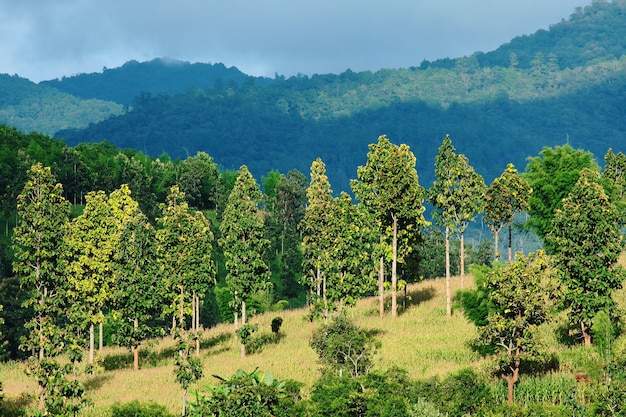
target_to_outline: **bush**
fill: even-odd
[[[344,375],[350,375],[354,377],[367,373],[372,365],[372,356],[380,342],[372,337],[374,332],[365,331],[360,329],[343,315],[339,315],[329,324],[322,326],[314,332],[311,345],[318,355],[325,372],[334,372],[340,376]]]
[[[116,403],[111,406],[111,417],[174,417],[174,415],[168,412],[166,408],[163,406],[153,402],[142,403],[136,400],[128,403]]]
[[[282,325],[283,320],[281,317],[277,317],[273,319],[271,323],[271,326],[272,334],[273,332],[276,336],[278,334]]]

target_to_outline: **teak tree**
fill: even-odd
[[[508,226],[508,260],[512,262],[512,227],[516,214],[522,212],[528,208],[528,200],[532,192],[531,188],[527,181],[518,175],[518,171],[513,165],[509,163],[500,177],[495,178],[487,189],[485,195],[485,221],[494,236],[495,256],[496,260],[500,257],[499,250],[499,233],[504,226]]]
[[[89,192],[86,198],[86,203],[83,214],[75,218],[70,224],[70,231],[66,236],[65,240],[67,260],[67,277],[68,285],[67,296],[77,301],[68,310],[77,332],[81,333],[85,326],[89,328],[89,364],[94,363],[94,326],[104,320],[103,309],[112,297],[114,256],[117,246],[120,231],[119,226],[113,219],[113,213],[105,191]]]
[[[129,347],[133,353],[133,362],[135,371],[139,369],[139,348],[143,341],[159,333],[156,328],[148,323],[159,315],[159,297],[156,266],[155,260],[156,254],[155,229],[137,206],[128,205],[129,212],[127,218],[122,224],[122,230],[117,249],[114,269],[115,287],[113,301],[114,310],[119,322],[118,329],[114,336],[117,343]]]
[[[220,227],[221,236],[219,243],[224,252],[228,271],[226,279],[227,283],[235,297],[236,309],[236,316],[241,311],[241,325],[246,326],[246,301],[258,290],[267,286],[269,282],[270,270],[264,259],[264,254],[269,245],[269,241],[265,238],[263,229],[264,221],[263,214],[259,208],[262,198],[261,192],[254,178],[245,165],[240,168],[235,185],[229,196]],[[245,356],[245,345],[241,343],[241,357]]]
[[[558,282],[555,278],[548,256],[543,252],[532,253],[527,257],[521,256],[515,261],[502,268],[494,269],[488,273],[485,284],[488,292],[489,310],[487,318],[487,324],[479,328],[478,345],[486,346],[494,351],[495,374],[506,379],[508,387],[508,404],[512,405],[514,385],[518,381],[522,362],[541,360],[541,354],[536,348],[536,328],[548,319],[559,292]]]
[[[554,251],[555,262],[562,282],[568,289],[565,296],[565,300],[571,324],[579,329],[585,345],[591,345],[591,328],[593,317],[602,310],[612,315],[616,311],[615,302],[611,296],[613,291],[622,287],[626,272],[617,262],[623,248],[623,237],[620,231],[619,212],[607,196],[599,183],[600,177],[598,173],[584,168],[580,177],[563,203],[562,208],[556,210],[552,224],[552,232],[545,237]]]
[[[62,352],[64,335],[58,323],[64,304],[63,285],[64,275],[61,266],[63,233],[69,220],[70,204],[63,196],[63,189],[52,174],[50,168],[37,164],[31,167],[26,174],[28,178],[17,200],[18,223],[12,236],[15,259],[13,263],[13,270],[20,279],[20,283],[29,295],[23,306],[33,309],[32,319],[24,325],[29,332],[20,345],[23,350],[36,352],[36,357],[31,359],[28,370],[38,378],[38,407],[40,412],[46,413],[49,400],[54,394],[55,385],[50,383],[55,372],[60,372],[61,368],[54,358]]]
[[[371,224],[366,217],[366,213],[361,212],[353,203],[349,194],[342,192],[338,198],[333,199],[332,210],[329,227],[330,243],[330,263],[328,267],[328,284],[326,288],[329,300],[338,304],[339,311],[344,305],[351,306],[355,305],[357,300],[369,293],[375,288],[375,283],[372,279],[372,274],[374,270],[371,254],[376,241],[375,231],[371,229]]]
[[[476,215],[484,210],[484,193],[486,188],[483,178],[470,166],[466,156],[457,153],[448,134],[443,139],[435,160],[435,180],[428,192],[430,201],[435,207],[433,215],[437,224],[445,229],[446,253],[446,307],[447,315],[451,316],[450,261],[450,233],[458,233],[460,237],[460,258],[462,285],[464,273],[464,232],[470,222],[474,220]]]
[[[321,159],[317,158],[311,165],[310,176],[310,184],[306,191],[307,201],[303,219],[300,223],[300,227],[303,238],[304,275],[302,284],[309,289],[309,305],[313,311],[317,302],[322,299],[326,311],[327,307],[326,289],[327,269],[330,262],[330,227],[333,201],[332,192],[326,173],[325,165]]]
[[[391,246],[391,279],[392,302],[391,311],[392,317],[397,316],[397,263],[402,261],[412,248],[412,243],[418,240],[423,227],[428,224],[423,215],[424,210],[423,201],[425,197],[425,191],[419,184],[417,172],[415,168],[416,159],[414,155],[406,144],[398,145],[392,144],[386,136],[382,134],[376,144],[370,144],[365,166],[358,167],[357,172],[358,180],[351,181],[351,186],[357,198],[372,215],[379,227],[379,233],[383,241]],[[384,275],[379,270],[379,281]],[[381,259],[380,265],[384,264]]]

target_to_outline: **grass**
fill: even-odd
[[[395,366],[406,369],[412,378],[417,379],[439,376],[443,377],[467,367],[482,369],[484,360],[468,347],[468,342],[477,336],[476,328],[465,319],[461,312],[454,311],[452,317],[445,317],[445,279],[437,279],[410,285],[407,292],[406,309],[402,308],[403,294],[399,293],[400,312],[398,318],[392,318],[387,307],[385,317],[379,319],[377,298],[362,299],[355,307],[348,310],[348,315],[360,327],[378,331],[382,345],[375,357],[375,369],[383,370]],[[216,383],[215,375],[229,377],[239,369],[271,371],[277,379],[293,379],[304,384],[303,393],[306,398],[312,384],[320,376],[315,352],[309,347],[310,325],[304,318],[305,310],[291,310],[269,313],[251,318],[250,323],[258,325],[260,334],[271,334],[271,321],[279,315],[282,319],[281,336],[277,343],[266,343],[259,352],[241,359],[232,324],[221,324],[203,332],[201,340],[201,354],[204,373],[203,379],[190,388],[188,399],[192,399],[195,391]],[[80,414],[85,417],[108,416],[110,407],[113,403],[130,401],[153,402],[166,406],[172,413],[178,414],[181,406],[181,388],[175,381],[173,360],[174,348],[171,338],[164,338],[142,347],[139,372],[132,371],[132,357],[128,351],[120,348],[105,348],[100,355],[103,369],[94,375],[84,377],[87,395],[94,404]],[[528,380],[527,385],[540,387],[545,396],[552,396],[549,386],[568,386],[567,378],[581,369],[591,366],[587,361],[593,362],[592,353],[579,346],[570,348],[560,344],[551,331],[545,331],[545,343],[559,353],[562,372],[548,381]],[[24,374],[24,363],[12,362],[0,365],[0,376],[6,402],[24,405],[36,391],[35,382]],[[452,278],[452,293],[460,288],[460,278]],[[615,295],[620,302],[626,299],[626,291],[620,291]],[[466,288],[473,285],[471,278],[466,278]],[[314,325],[319,326],[322,322],[316,321]]]

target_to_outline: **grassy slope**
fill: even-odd
[[[445,317],[445,280],[437,279],[409,286],[409,308],[395,320],[388,315],[378,319],[377,301],[373,298],[363,300],[347,313],[362,327],[379,329],[382,346],[377,354],[376,369],[385,369],[391,366],[398,366],[407,370],[414,379],[451,373],[468,366],[480,366],[481,359],[467,347],[467,342],[476,336],[476,329],[458,311],[450,318]],[[190,393],[216,381],[211,375],[230,376],[239,368],[250,371],[256,368],[271,372],[280,379],[292,379],[305,383],[304,394],[319,375],[316,355],[308,345],[310,326],[304,319],[304,310],[294,310],[254,317],[251,323],[258,324],[260,333],[270,333],[270,321],[279,314],[283,319],[282,332],[284,336],[280,343],[266,345],[260,353],[252,354],[243,359],[239,358],[239,349],[232,336],[233,325],[221,325],[206,331],[202,339],[202,358],[205,377],[195,386],[190,389]],[[166,406],[174,412],[179,411],[181,390],[174,380],[172,341],[165,339],[143,349],[142,368],[138,373],[131,370],[132,358],[124,349],[107,348],[102,357],[107,370],[85,379],[89,398],[95,403],[81,415],[88,416],[105,416],[109,406],[117,401],[153,401]],[[6,400],[15,401],[23,393],[34,393],[36,389],[34,382],[23,374],[23,364],[10,363],[0,366],[0,375]],[[460,287],[460,280],[457,276],[452,283],[453,292]],[[620,291],[619,300],[622,305],[624,294]],[[565,371],[572,371],[567,365]]]

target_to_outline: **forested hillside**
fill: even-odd
[[[333,74],[279,78],[268,84],[252,77],[238,84],[218,83],[207,89],[196,88],[177,95],[141,95],[129,112],[83,129],[62,130],[55,135],[71,144],[106,140],[118,146],[134,148],[153,156],[166,153],[175,158],[183,158],[200,150],[209,153],[225,169],[236,169],[245,162],[257,178],[274,169],[284,172],[294,168],[304,171],[318,155],[327,162],[329,175],[337,191],[344,190],[363,160],[360,156],[380,134],[386,134],[393,140],[406,143],[418,154],[418,170],[424,183],[429,184],[437,143],[448,133],[487,180],[493,179],[509,161],[523,168],[527,156],[537,154],[543,147],[568,143],[591,151],[600,159],[608,147],[619,148],[626,133],[623,92],[626,81],[626,50],[621,33],[626,26],[625,1],[610,2],[598,2],[577,11],[567,20],[532,35],[517,38],[492,53],[478,53],[446,62],[424,63],[419,67],[356,73],[348,70],[338,76]]]

